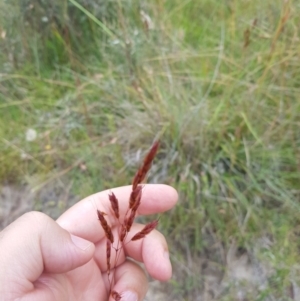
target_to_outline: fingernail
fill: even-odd
[[[86,240],[82,238],[77,236],[71,235],[71,239],[74,244],[79,248],[83,250],[85,250],[90,246],[91,246],[92,243],[91,242]]]
[[[121,300],[124,301],[138,301],[138,297],[136,293],[131,291],[127,291],[121,294],[122,298]]]

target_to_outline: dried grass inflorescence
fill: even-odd
[[[112,191],[111,195],[109,195],[109,199],[111,204],[112,209],[116,218],[119,219],[119,206],[118,201],[116,197]]]
[[[149,223],[139,232],[133,235],[131,239],[126,241],[127,236],[130,231],[137,213],[137,211],[141,203],[143,186],[143,183],[151,166],[159,147],[159,141],[154,142],[154,143],[145,157],[143,163],[136,173],[132,182],[132,191],[129,198],[128,207],[124,217],[120,217],[119,208],[119,202],[113,191],[108,197],[110,202],[112,215],[117,221],[119,227],[118,236],[115,241],[112,230],[105,217],[106,213],[97,210],[98,218],[106,236],[107,241],[106,244],[106,251],[107,273],[110,286],[110,294],[115,301],[121,300],[121,295],[117,292],[112,290],[114,283],[114,277],[110,278],[111,272],[111,268],[117,266],[120,252],[125,244],[142,239],[152,231],[158,225],[158,220],[155,220]],[[111,253],[113,249],[115,252],[115,261],[113,267],[111,263]]]
[[[97,211],[98,218],[103,229],[108,240],[112,243],[114,242],[114,237],[112,233],[111,227],[108,224],[105,218],[104,217],[105,213],[102,212],[98,210]]]
[[[143,238],[148,234],[154,229],[155,229],[158,223],[158,220],[154,220],[156,221],[153,221],[149,223],[139,232],[134,235],[131,239],[131,241],[133,241],[138,240]]]
[[[141,182],[142,183],[146,176],[148,172],[151,167],[152,162],[158,150],[159,145],[159,141],[156,141],[152,146],[150,150],[146,156],[145,156],[143,164],[139,170],[137,172],[133,180],[132,187],[133,192]]]

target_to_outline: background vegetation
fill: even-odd
[[[27,184],[38,191],[50,183],[69,183],[72,194],[83,197],[106,188],[128,184],[142,157],[155,137],[161,137],[162,145],[148,182],[167,183],[177,188],[180,194],[180,201],[176,209],[161,218],[161,229],[170,241],[176,276],[168,287],[171,300],[232,300],[294,300],[299,279],[300,139],[300,6],[298,1],[266,0],[222,0],[157,0],[153,1],[133,0],[21,0],[1,0],[0,5],[0,179],[2,183]],[[229,252],[234,244],[238,258],[246,255],[251,267],[268,267],[262,284],[248,279],[228,277]],[[217,292],[212,289],[203,295],[207,285],[205,270],[208,263],[217,269],[218,286],[223,288]]]

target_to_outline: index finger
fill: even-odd
[[[115,226],[118,222],[112,211],[108,196],[110,192],[114,193],[118,200],[121,219],[121,221],[127,210],[132,186],[130,185],[103,191],[90,196],[77,203],[58,218],[57,223],[72,234],[78,236],[95,243],[104,237],[105,235],[103,230],[99,223],[96,210],[99,209],[107,214],[106,219],[108,220],[111,227]],[[166,211],[172,208],[176,203],[178,199],[178,195],[175,189],[170,186],[161,184],[148,184],[143,187],[141,203],[138,209],[138,215],[146,215],[158,213]]]

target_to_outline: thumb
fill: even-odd
[[[13,281],[15,277],[28,281],[33,282],[38,279],[43,272],[56,273],[61,273],[69,271],[86,263],[92,258],[94,251],[94,245],[90,242],[79,237],[73,236],[68,232],[62,228],[53,220],[45,214],[38,212],[31,212],[23,215],[0,233],[0,267],[7,272],[4,275],[6,283],[10,279]],[[0,287],[3,279],[0,273]]]

